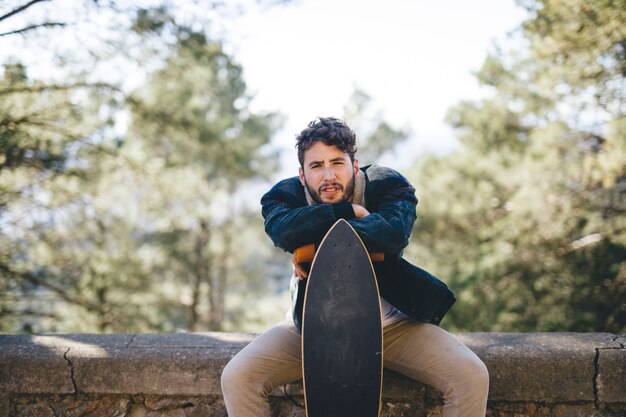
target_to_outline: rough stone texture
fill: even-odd
[[[10,400],[8,392],[0,392],[0,416],[5,416],[9,415],[9,400]]]
[[[596,410],[593,404],[561,404],[523,403],[490,403],[488,408],[487,417],[589,417],[593,416],[596,417],[609,416],[605,414],[600,410]]]
[[[594,401],[593,379],[595,372],[596,349],[616,347],[615,336],[610,334],[552,333],[475,333],[458,335],[488,366],[490,377],[490,400],[559,402],[578,401]]]
[[[24,348],[13,346],[2,346],[0,352],[0,391],[27,393],[49,392],[52,386],[55,393],[74,393],[74,387],[71,381],[71,367],[65,356],[69,348],[47,348],[34,345]]]
[[[390,401],[398,401],[410,399],[419,402],[423,402],[426,395],[426,386],[422,384],[417,384],[413,381],[393,371],[384,369],[383,379],[385,382],[383,386],[383,397]]]
[[[15,400],[13,416],[26,417],[42,417],[47,416],[54,417],[58,416],[71,417],[87,416],[94,417],[162,417],[178,416],[201,417],[226,417],[225,408],[220,397],[158,397],[101,395],[97,396],[81,395],[77,397],[69,396],[54,396],[48,397],[39,395],[34,397],[22,397]]]
[[[122,417],[226,417],[219,382],[222,368],[232,356],[253,339],[254,335],[217,333],[192,334],[93,335],[89,334],[28,336],[0,335],[0,416],[39,417],[117,416]],[[626,417],[626,337],[608,334],[525,334],[465,333],[457,336],[484,360],[490,372],[490,400],[487,416],[492,417]],[[433,417],[441,415],[442,403],[441,393],[391,371],[385,371],[382,417]],[[279,417],[304,417],[302,385],[298,382],[276,389],[271,396],[273,415]]]
[[[102,395],[97,396],[82,394],[78,396],[69,395],[59,396],[38,394],[13,398],[10,413],[4,415],[23,417],[136,417],[171,417],[227,417],[222,399],[212,396],[204,397],[138,396]],[[487,417],[623,417],[625,412],[624,407],[612,409],[596,409],[593,404],[555,404],[506,402],[489,402]],[[381,417],[404,417],[427,416],[432,417],[441,416],[441,404],[409,402],[383,402]],[[273,415],[283,417],[306,417],[302,406],[302,397],[290,398],[271,397]]]
[[[163,349],[141,348],[110,350],[108,356],[96,356],[74,355],[71,351],[68,355],[74,366],[74,376],[79,392],[96,393],[132,393],[180,395],[219,395],[221,391],[219,385],[221,370],[232,356],[234,351],[223,348],[171,348]],[[101,372],[104,368],[108,372]]]
[[[599,349],[598,364],[597,386],[598,392],[598,399],[601,404],[609,404],[626,402],[626,349]]]

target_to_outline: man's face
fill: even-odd
[[[346,201],[350,199],[354,191],[355,176],[358,170],[358,161],[352,162],[349,156],[334,145],[329,146],[320,141],[316,141],[304,154],[304,167],[299,169],[299,175],[301,183],[306,186],[312,198],[318,203],[337,203]]]

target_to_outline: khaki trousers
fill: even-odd
[[[437,326],[426,323],[419,323],[409,320],[402,320],[384,327],[384,366],[416,380],[432,386],[442,392],[444,400],[443,417],[485,417],[489,380],[487,368],[478,357],[454,336]],[[276,388],[302,378],[301,355],[301,336],[292,322],[286,320],[263,333],[238,353],[223,370],[221,381],[223,395],[229,417],[271,417],[268,395]]]

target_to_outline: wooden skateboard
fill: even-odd
[[[381,399],[383,358],[382,321],[378,287],[370,257],[358,235],[346,220],[338,220],[328,232],[315,254],[307,280],[302,319],[302,355],[306,413],[307,417],[378,417]]]

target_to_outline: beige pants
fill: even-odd
[[[384,366],[418,381],[431,385],[443,393],[444,402],[443,417],[485,417],[489,379],[486,367],[478,357],[454,336],[434,325],[403,320],[384,327]],[[291,321],[283,321],[259,336],[237,354],[226,366],[221,377],[222,390],[229,417],[271,417],[268,395],[276,388],[302,378],[301,357],[301,336]]]

